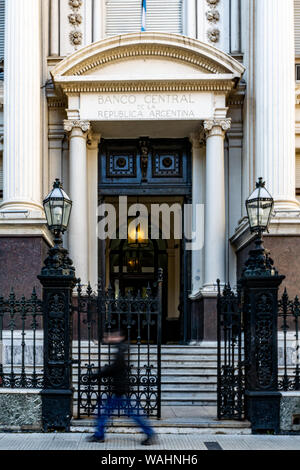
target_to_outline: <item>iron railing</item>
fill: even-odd
[[[218,419],[240,420],[244,418],[244,399],[245,383],[244,378],[243,347],[242,316],[240,292],[235,293],[228,284],[221,293],[220,281],[218,281],[218,296],[217,311],[218,317],[217,322],[218,356],[217,371],[217,397]]]
[[[31,297],[27,299],[23,297],[17,299],[13,289],[7,299],[0,295],[0,387],[7,388],[42,388],[43,384],[43,345],[42,302],[37,296],[34,288]]]
[[[101,413],[105,406],[105,402],[112,393],[112,380],[106,377],[99,379],[96,383],[92,375],[98,370],[112,363],[115,351],[111,344],[103,344],[102,340],[104,332],[108,333],[113,329],[125,330],[126,355],[128,371],[129,396],[131,404],[137,414],[160,417],[161,413],[161,278],[158,282],[157,292],[153,292],[149,286],[145,292],[133,295],[129,292],[125,295],[116,295],[112,288],[104,289],[100,280],[97,292],[93,292],[90,286],[85,290],[78,284],[77,295],[74,299],[73,308],[73,380],[75,391],[74,397],[77,410],[77,418],[84,416],[90,416],[97,412]],[[119,409],[115,412],[119,417],[123,412]]]
[[[279,383],[279,390],[288,391],[300,391],[300,356],[299,329],[300,307],[300,301],[298,297],[290,301],[286,288],[278,304],[278,331]]]

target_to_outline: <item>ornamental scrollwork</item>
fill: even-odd
[[[216,119],[208,120],[204,121],[204,131],[206,132],[207,136],[219,135],[223,135],[224,132],[228,131],[231,127],[231,119],[229,118],[226,118],[222,119]]]
[[[79,128],[83,131],[81,132],[88,132],[90,129],[90,123],[89,121],[75,120],[64,120],[64,128],[65,132],[70,132],[75,128]]]
[[[256,297],[256,306],[257,314],[255,328],[256,332],[255,339],[256,349],[255,347],[256,355],[255,353],[256,358],[258,375],[257,377],[259,386],[263,389],[266,389],[272,386],[273,376],[273,367],[272,354],[273,350],[272,346],[273,330],[273,299],[271,295],[263,293]]]

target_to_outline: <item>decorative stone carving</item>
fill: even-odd
[[[75,46],[75,50],[77,48],[76,47],[82,44],[82,40],[83,36],[81,31],[78,28],[77,30],[78,26],[82,23],[82,16],[79,12],[80,9],[82,5],[82,0],[69,0],[69,4],[73,12],[73,13],[69,14],[68,16],[69,22],[74,28],[75,29],[71,31],[69,36],[71,44]]]
[[[226,131],[228,131],[231,127],[231,118],[226,118],[222,119],[216,119],[204,121],[204,130],[208,138],[209,137],[219,135],[224,135]]]
[[[82,33],[79,31],[72,31],[70,34],[70,38],[71,42],[74,46],[78,46],[78,45],[82,44]]]
[[[90,123],[89,121],[73,120],[75,121],[68,120],[64,120],[64,129],[66,132],[70,132],[74,129],[72,128],[79,128],[83,131],[81,132],[88,132],[90,129]]]
[[[207,35],[209,40],[214,43],[218,42],[220,38],[220,32],[217,28],[213,28],[213,29],[208,30]]]
[[[82,4],[82,0],[69,0],[69,4],[73,10],[75,10],[81,8]]]
[[[210,10],[206,12],[206,16],[208,21],[214,23],[215,23],[220,20],[220,15],[218,11],[216,10]]]
[[[82,23],[82,17],[81,15],[76,13],[73,13],[68,16],[69,20],[69,22],[73,25],[77,25],[77,26]]]
[[[191,144],[196,148],[201,148],[205,146],[206,144],[206,133],[203,125],[202,124],[199,128],[199,130],[195,132],[192,132],[189,137]]]
[[[207,20],[210,25],[213,24],[217,23],[220,19],[220,14],[218,10],[217,11],[217,6],[219,2],[219,0],[207,0],[207,2],[210,7],[210,9],[206,12],[206,16]],[[213,43],[217,43],[219,41],[220,37],[220,30],[217,28],[212,28],[207,31],[207,36],[209,41]]]

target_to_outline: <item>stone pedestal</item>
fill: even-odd
[[[290,392],[281,392],[280,409],[280,433],[285,434],[295,433],[300,434],[300,391],[292,391]]]
[[[41,393],[42,397],[42,418],[44,431],[54,430],[69,431],[72,414],[72,398],[73,394],[72,383],[72,331],[71,312],[72,292],[76,282],[75,271],[66,249],[61,246],[61,238],[56,238],[54,247],[49,250],[49,255],[41,272],[38,277],[43,287],[43,317],[44,339],[44,388]]]
[[[41,391],[37,389],[36,390],[26,389],[6,389],[0,388],[0,431],[4,432],[23,431],[33,431],[40,432],[42,427],[42,402],[40,393]]]

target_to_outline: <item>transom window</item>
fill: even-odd
[[[134,32],[141,31],[142,13],[142,0],[106,0],[106,35],[109,36]],[[182,8],[183,0],[147,0],[146,31],[156,31],[183,34]]]

